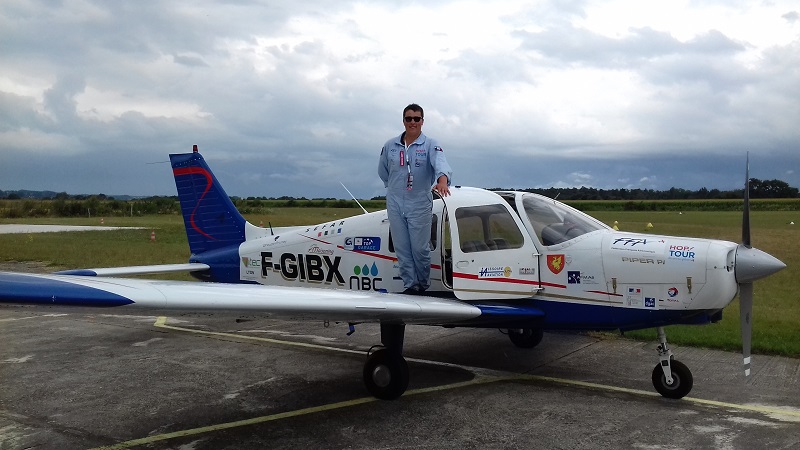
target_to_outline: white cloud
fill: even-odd
[[[620,1],[522,2],[435,1],[426,3],[354,2],[303,2],[287,3],[183,1],[136,4],[75,0],[54,4],[3,2],[0,6],[0,41],[8,43],[0,55],[0,179],[7,187],[24,188],[37,176],[46,176],[62,190],[86,193],[85,178],[25,171],[33,166],[5,156],[27,151],[52,158],[41,163],[63,166],[67,154],[77,168],[135,160],[157,161],[198,143],[212,166],[219,164],[231,195],[345,196],[338,181],[356,179],[355,195],[371,196],[383,189],[374,170],[381,143],[401,131],[400,111],[409,102],[419,102],[426,110],[425,131],[445,147],[458,184],[509,187],[554,186],[727,188],[740,169],[739,159],[750,150],[757,178],[800,181],[787,167],[800,164],[800,85],[796,69],[800,63],[800,23],[796,2],[684,1],[653,4]],[[165,194],[169,173],[117,171],[116,186],[132,194]],[[161,178],[142,183],[144,173]]]

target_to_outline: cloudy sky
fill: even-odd
[[[439,141],[455,171],[454,184],[509,188],[550,187],[736,189],[743,184],[746,151],[750,152],[751,177],[800,183],[800,1],[775,0],[615,1],[321,1],[183,1],[3,0],[0,4],[0,188],[134,195],[175,195],[167,154],[190,151],[196,143],[230,196],[266,196],[347,197],[342,182],[360,199],[385,193],[375,168],[382,143],[402,131],[401,112],[412,101],[425,107],[425,133]]]

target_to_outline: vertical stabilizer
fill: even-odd
[[[195,151],[191,153],[170,155],[170,159],[191,252],[195,255],[224,247],[235,246],[245,241],[246,220],[242,217],[195,147]]]

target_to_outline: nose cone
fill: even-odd
[[[748,283],[771,275],[781,270],[786,267],[783,262],[769,254],[755,248],[739,245],[736,252],[735,273],[737,282],[742,283]]]

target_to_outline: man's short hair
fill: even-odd
[[[410,111],[419,112],[422,118],[424,118],[424,113],[423,109],[420,105],[413,103],[405,107],[403,111],[403,117],[407,111]]]

